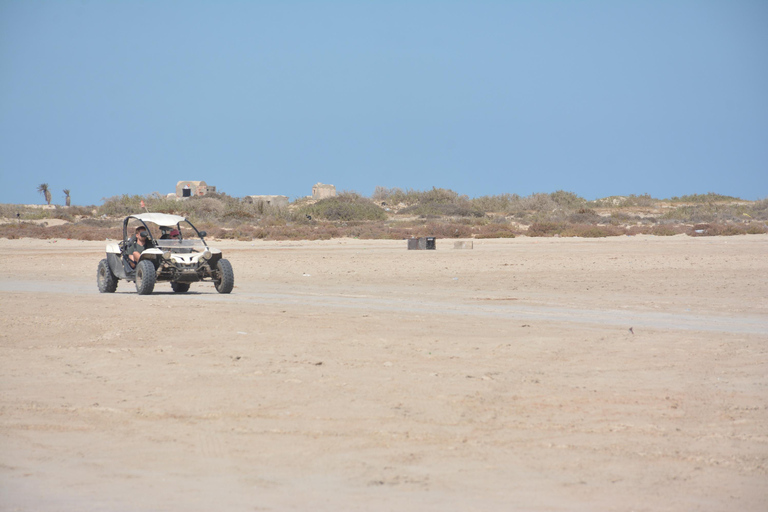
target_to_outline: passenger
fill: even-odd
[[[144,226],[138,226],[135,231],[135,236],[130,240],[126,248],[126,251],[131,268],[135,268],[139,260],[141,253],[146,249],[151,246],[151,241],[149,240],[149,236]]]
[[[171,230],[170,232],[166,230],[163,230],[163,234],[160,238],[161,240],[174,239],[178,239],[180,234],[178,230],[176,229]]]

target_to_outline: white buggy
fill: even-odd
[[[222,257],[221,250],[209,247],[204,238],[208,233],[198,231],[190,221],[181,216],[159,213],[143,213],[126,217],[123,223],[123,238],[121,242],[107,244],[106,257],[98,263],[97,282],[100,293],[114,293],[120,279],[135,282],[137,292],[141,295],[151,294],[157,281],[169,281],[174,292],[188,292],[191,283],[202,281],[212,281],[218,293],[230,293],[234,285],[234,276],[231,264]],[[128,233],[138,227],[143,227],[148,233],[146,246],[133,268],[128,257],[128,249],[136,239],[128,237]],[[146,224],[153,224],[161,235],[157,239]]]

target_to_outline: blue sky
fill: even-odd
[[[47,181],[60,205],[64,187],[72,190],[73,204],[97,204],[111,195],[173,192],[177,180],[202,180],[231,195],[284,194],[292,199],[310,194],[316,181],[369,196],[377,185],[412,189],[447,188],[471,196],[568,190],[587,198],[646,193],[659,198],[712,191],[756,200],[768,196],[768,2],[762,1],[288,1],[0,1],[0,203],[41,203],[36,185]]]

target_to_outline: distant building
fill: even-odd
[[[289,202],[289,197],[282,195],[252,195],[244,197],[244,202],[253,204],[257,204],[261,203],[267,206],[283,207],[287,207]]]
[[[312,199],[318,200],[336,196],[336,189],[334,185],[318,183],[313,186],[312,193]]]
[[[204,196],[208,193],[216,193],[216,187],[207,185],[204,181],[178,181],[176,188],[176,196],[179,197]]]

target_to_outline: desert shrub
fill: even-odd
[[[747,234],[763,234],[768,233],[768,228],[765,224],[755,223],[749,223],[745,228]]]
[[[417,236],[434,236],[440,238],[469,238],[472,234],[472,230],[470,226],[464,224],[452,223],[442,223],[434,222],[427,225],[423,234]]]
[[[672,236],[683,233],[687,232],[687,227],[678,225],[670,224],[658,224],[650,228],[649,234],[656,236]]]
[[[384,211],[370,200],[355,193],[343,193],[334,197],[323,199],[313,204],[302,207],[298,213],[305,216],[308,215],[314,218],[335,221],[378,220],[385,220],[387,217]]]
[[[234,221],[238,222],[249,221],[255,218],[256,216],[253,210],[244,204],[233,204],[231,205],[227,205],[221,217],[225,221]]]
[[[120,233],[116,228],[96,227],[79,224],[74,224],[70,223],[54,226],[44,226],[26,222],[16,223],[0,225],[0,237],[12,239],[25,238],[48,239],[53,239],[104,240],[108,238],[120,238]]]
[[[521,204],[523,209],[536,212],[550,212],[556,209],[558,205],[551,197],[550,194],[536,193],[522,199]]]
[[[565,209],[572,210],[584,208],[586,204],[586,200],[574,193],[561,190],[559,190],[550,194],[550,198],[560,207]]]
[[[45,228],[34,223],[28,222],[19,222],[15,223],[4,224],[0,225],[0,237],[9,239],[30,238],[44,238]]]
[[[471,199],[470,202],[474,208],[487,213],[506,213],[519,212],[525,209],[521,205],[522,198],[516,194],[503,194],[494,196],[483,196]]]
[[[516,235],[516,229],[510,224],[501,225],[497,224],[488,224],[490,225],[478,226],[472,230],[475,238],[514,238]]]
[[[749,218],[756,220],[761,220],[765,221],[768,220],[768,198],[764,198],[764,199],[756,201],[747,207],[743,213]]]
[[[72,215],[78,217],[89,217],[95,214],[96,207],[91,205],[89,206],[77,206],[74,205],[66,208],[66,210]]]
[[[399,204],[410,205],[418,203],[421,199],[423,192],[412,189],[403,190],[399,188],[389,188],[377,186],[371,199],[380,203],[384,202],[391,205],[397,205]]]
[[[686,195],[678,197],[673,197],[668,200],[674,202],[703,203],[720,202],[741,201],[741,199],[736,197],[723,195],[712,192],[709,192],[705,194],[698,194]]]
[[[481,210],[475,207],[466,196],[461,196],[452,190],[433,187],[430,191],[418,192],[418,202],[400,211],[399,214],[410,215],[415,215],[424,218],[451,217],[482,217],[486,214]]]
[[[419,203],[428,203],[449,204],[456,203],[461,199],[458,193],[452,190],[433,187],[431,190],[426,191],[419,193]],[[464,200],[468,200],[465,197]]]
[[[626,235],[630,236],[642,234],[649,234],[652,228],[649,226],[642,226],[634,225],[626,228]]]
[[[31,209],[25,211],[21,216],[21,220],[40,220],[49,219],[53,217],[54,209]]]
[[[496,224],[505,224],[503,225],[509,224],[509,220],[506,216],[496,215],[489,215],[484,218],[485,222],[486,221],[485,223]]]
[[[747,227],[743,225],[737,224],[711,223],[713,224],[698,224],[689,229],[687,233],[691,236],[730,236],[747,234]]]
[[[0,204],[0,218],[7,218],[11,219],[11,218],[15,219],[18,212],[21,216],[22,210],[27,210],[20,205],[6,204]]]
[[[219,228],[216,232],[216,237],[218,238],[231,239],[245,241],[250,241],[256,238],[264,238],[264,236],[261,229],[255,227],[249,224],[240,224],[236,228],[230,229]]]
[[[713,232],[711,224],[696,224],[690,228],[687,232],[691,236],[712,236]]]
[[[574,224],[566,226],[560,233],[560,236],[572,237],[595,238],[624,235],[626,233],[625,230],[619,227],[610,225],[604,226],[585,224]]]
[[[636,225],[627,227],[625,231],[627,235],[633,235],[644,234],[658,236],[673,236],[679,234],[687,233],[689,229],[689,226],[677,224],[660,224],[656,225]]]
[[[54,218],[71,222],[76,220],[79,217],[90,217],[93,213],[93,207],[82,207],[74,206],[68,207],[56,205],[55,209],[51,210],[44,210],[48,212],[46,218]]]
[[[214,222],[218,220],[223,219],[228,210],[228,205],[220,199],[202,196],[204,197],[195,197],[182,201],[185,205],[187,216],[195,222],[205,222],[210,221]],[[236,208],[237,202],[235,202],[232,208]]]
[[[716,217],[710,208],[703,208],[696,206],[681,206],[668,211],[663,214],[661,218],[667,220],[671,220],[681,222],[698,223],[714,221]]]
[[[403,209],[398,213],[409,215],[415,215],[424,218],[451,217],[483,217],[486,213],[473,207],[469,201],[462,201],[459,203],[432,203],[434,202],[420,203]]]
[[[75,217],[69,212],[63,208],[57,206],[55,210],[53,210],[51,214],[51,218],[53,218],[70,222],[74,221]]]
[[[457,205],[462,207],[468,211],[474,211],[479,210],[469,199],[467,196],[463,196],[452,190],[434,187],[430,190],[422,191],[410,189],[404,191],[398,188],[389,189],[377,186],[372,198],[377,202],[395,205],[401,204],[406,206],[413,207],[417,205]],[[414,213],[412,209],[410,213]]]
[[[566,227],[565,223],[555,222],[535,222],[530,225],[526,234],[533,237],[541,237],[552,236],[556,234],[560,234]]]
[[[371,197],[372,200],[380,202],[385,201],[390,197],[391,193],[389,188],[380,186],[376,186],[373,193]]]
[[[80,219],[76,222],[78,225],[83,226],[90,228],[116,228],[122,225],[121,221],[113,219],[107,218],[96,218],[88,217]]]
[[[511,238],[516,238],[516,234],[510,231],[505,231],[496,231],[480,233],[476,234],[474,238],[485,239]]]
[[[627,196],[625,202],[624,200],[623,206],[630,207],[649,207],[653,206],[658,203],[659,200],[654,198],[647,193],[639,195],[631,194]]]
[[[635,216],[634,217],[628,214],[618,211],[612,211],[608,219],[607,220],[612,223],[619,224],[624,223],[624,224],[638,220],[639,220],[639,217]]]
[[[705,204],[699,204],[680,206],[665,212],[661,219],[665,219],[680,222],[694,223],[743,222],[754,219],[753,212],[760,220],[760,211],[750,208],[755,205],[741,204],[727,204],[707,203]]]
[[[97,215],[104,215],[112,217],[124,217],[140,211],[140,204],[144,197],[137,195],[127,195],[115,196],[109,198],[103,199],[103,203],[97,210]]]
[[[185,217],[189,215],[189,207],[190,200],[178,200],[173,198],[157,197],[147,197],[145,200],[145,206],[148,211],[153,212],[185,216]],[[144,211],[143,208],[137,211]]]
[[[610,207],[622,208],[629,207],[651,207],[657,204],[659,200],[654,198],[647,193],[639,195],[631,194],[627,196],[611,196],[590,201],[589,204],[594,206],[603,208]]]
[[[580,208],[577,212],[570,214],[567,218],[568,222],[575,224],[597,224],[605,220],[593,210],[586,208]]]
[[[610,196],[603,198],[599,198],[589,202],[589,206],[604,208],[617,208],[624,207],[628,197],[622,196]]]

